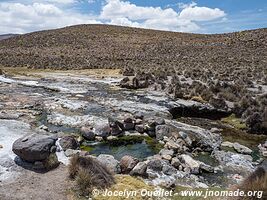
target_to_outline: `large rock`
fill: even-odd
[[[131,156],[127,155],[125,156],[123,156],[120,161],[120,166],[122,174],[123,173],[128,173],[136,166],[139,161],[139,160]]]
[[[169,123],[176,132],[183,132],[187,134],[192,142],[193,143],[199,147],[206,151],[212,151],[219,148],[222,142],[222,140],[221,135],[213,133],[212,133],[208,130],[195,126],[190,125],[172,120],[170,123]]]
[[[102,154],[100,154],[97,158],[97,160],[107,167],[110,171],[115,173],[119,173],[121,172],[120,163],[119,161],[115,159],[112,155]]]
[[[56,149],[55,145],[57,138],[51,136],[35,134],[34,134],[20,138],[14,142],[12,148],[13,152],[17,155],[22,159],[29,162],[41,161],[45,160],[50,156],[52,149]]]

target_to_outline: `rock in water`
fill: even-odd
[[[34,134],[20,138],[13,143],[13,147],[12,148],[13,152],[17,155],[22,159],[29,162],[42,161],[46,160],[50,155],[51,153],[51,149],[54,149],[57,138],[51,136],[35,134]]]

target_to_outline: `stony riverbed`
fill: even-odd
[[[189,100],[174,100],[163,93],[151,89],[129,90],[120,88],[118,84],[123,77],[118,74],[111,75],[101,74],[58,72],[40,72],[0,75],[0,182],[4,185],[17,179],[26,170],[15,163],[16,157],[12,150],[12,143],[20,137],[34,133],[58,136],[59,145],[56,153],[59,161],[66,165],[70,156],[81,151],[86,151],[103,161],[116,173],[123,173],[122,158],[137,161],[127,173],[143,177],[147,183],[169,187],[176,186],[208,187],[217,186],[226,188],[239,182],[256,168],[263,161],[267,145],[265,136],[248,134],[245,130],[240,130],[221,120],[222,117],[228,117],[232,114],[228,111],[218,110],[209,105]],[[68,136],[74,139],[77,145],[69,145]]]

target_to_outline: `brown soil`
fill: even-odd
[[[66,200],[71,199],[69,194],[70,183],[67,178],[68,176],[67,171],[67,167],[61,164],[59,167],[53,170],[43,174],[34,172],[27,170],[23,170],[22,174],[14,182],[8,183],[0,183],[0,199],[3,200]]]

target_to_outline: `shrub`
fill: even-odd
[[[239,189],[245,191],[245,192],[252,191],[263,191],[263,194],[262,199],[266,199],[267,183],[267,173],[264,167],[258,167],[252,174],[243,181],[239,187]],[[260,199],[256,196],[252,197],[241,197],[239,198],[240,200],[247,199],[245,200]]]
[[[78,190],[84,195],[88,195],[95,188],[100,189],[104,189],[110,187],[113,183],[114,185],[115,181],[113,175],[104,165],[99,162],[94,158],[90,157],[83,157],[78,155],[74,155],[71,159],[70,161],[69,170],[69,175],[71,179],[75,179]]]

